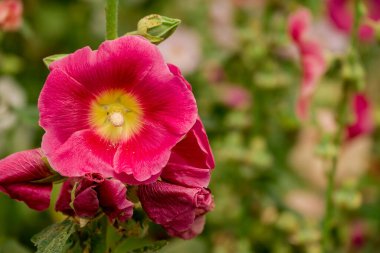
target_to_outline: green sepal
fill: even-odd
[[[56,55],[52,55],[44,58],[43,61],[47,68],[49,68],[50,65],[54,62],[63,58],[67,56],[67,54],[54,54]]]

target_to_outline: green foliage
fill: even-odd
[[[32,242],[34,243],[37,248],[37,253],[62,253],[66,252],[67,248],[68,241],[70,237],[76,230],[77,224],[70,220],[71,219],[67,219],[60,223],[53,224],[36,235],[32,238]]]

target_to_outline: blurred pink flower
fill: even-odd
[[[208,186],[210,179],[210,172],[215,166],[214,160],[202,122],[199,118],[191,131],[186,136],[173,150],[170,159],[161,176],[162,181],[151,184],[139,186],[138,194],[142,205],[147,214],[154,222],[163,226],[171,236],[176,236],[186,239],[190,239],[196,236],[202,232],[205,221],[204,215],[214,207],[212,196],[209,190],[204,187]]]
[[[321,195],[314,192],[300,189],[296,189],[288,192],[285,196],[285,203],[287,206],[306,218],[310,218],[312,219],[319,220],[323,216],[324,210],[324,201]]]
[[[52,175],[47,165],[43,160],[41,149],[35,149],[33,150],[23,151],[11,155],[1,160],[0,161],[0,191],[5,193],[12,198],[25,202],[30,208],[40,211],[47,209],[49,207],[50,199],[50,195],[52,188],[52,183],[38,183],[34,182],[48,177]]]
[[[189,74],[195,71],[199,65],[201,60],[202,52],[202,46],[200,42],[200,37],[198,33],[194,31],[189,28],[185,28],[181,27],[175,33],[162,43],[158,46],[166,62],[168,62],[177,65],[181,70],[184,75]]]
[[[338,29],[347,34],[351,33],[353,26],[353,10],[350,9],[350,0],[327,0],[327,8],[329,17],[331,21]],[[368,16],[364,17],[376,22],[380,20],[380,0],[368,0],[367,3]],[[365,24],[365,20],[362,20],[359,29],[359,38],[364,41],[369,41],[373,39],[375,34],[373,29],[367,24]]]
[[[157,47],[142,37],[136,36],[125,36],[115,40],[103,42],[97,50],[93,51],[88,47],[83,48],[68,56],[51,64],[50,72],[39,98],[40,124],[46,132],[42,141],[42,148],[52,167],[64,176],[79,177],[89,173],[99,173],[106,177],[115,177],[129,184],[137,184],[153,182],[157,180],[169,159],[171,150],[187,133],[195,123],[197,115],[197,108],[194,96],[179,71],[172,73],[170,68],[166,65]]]
[[[238,33],[236,27],[234,23],[234,18],[235,20],[234,13],[235,12],[234,3],[230,0],[212,0],[210,6],[209,11],[210,9],[211,27],[212,37],[214,38],[216,43],[221,47],[225,49],[233,51],[233,50],[237,49],[239,45],[238,40]]]
[[[372,107],[370,102],[364,93],[358,93],[354,95],[352,104],[353,112],[354,110],[355,119],[354,123],[347,127],[347,138],[352,139],[358,136],[371,133],[374,129],[375,125],[374,118],[372,112]]]
[[[23,4],[20,0],[2,0],[0,3],[0,30],[7,31],[14,31],[18,30],[21,26],[22,22]]]
[[[232,84],[219,84],[214,86],[216,95],[217,95],[220,102],[227,106],[231,108],[239,109],[243,109],[249,107],[251,104],[251,96],[249,92],[246,88]]]
[[[311,24],[311,15],[309,11],[305,9],[301,9],[295,13],[289,18],[288,25],[289,33],[292,39],[299,51],[303,74],[301,88],[297,103],[297,109],[296,107],[297,114],[302,120],[307,118],[312,96],[316,88],[317,83],[325,71],[326,67],[326,63],[321,46],[316,40],[311,39],[308,34]]]
[[[117,219],[122,222],[124,222],[132,216],[133,210],[133,203],[128,200],[126,193],[127,191],[126,186],[116,179],[106,179],[100,174],[95,173],[93,174],[87,174],[82,178],[71,178],[64,182],[58,199],[56,203],[55,209],[67,215],[76,216],[83,218],[92,218],[96,216],[100,209],[107,215],[111,222],[113,222]]]
[[[367,225],[362,221],[354,221],[350,226],[350,241],[351,245],[350,245],[354,250],[358,250],[364,247],[366,243],[367,236],[368,230]]]

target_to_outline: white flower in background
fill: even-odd
[[[238,41],[237,31],[235,27],[234,20],[235,19],[234,14],[235,9],[234,8],[234,4],[229,0],[212,0],[210,7],[211,30],[213,37],[218,45],[228,50],[235,50],[239,46]]]
[[[16,110],[20,109],[26,105],[26,96],[24,91],[15,81],[15,80],[10,77],[1,77],[0,80],[0,132],[4,131],[12,127],[16,124],[17,119]]]
[[[166,62],[179,66],[179,67],[184,75],[189,74],[196,70],[201,60],[201,54],[202,56],[200,37],[198,33],[191,29],[181,26],[175,33],[162,43],[158,46],[160,50],[163,55]]]

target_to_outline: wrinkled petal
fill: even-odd
[[[40,211],[46,210],[49,206],[50,202],[50,197],[52,189],[52,184],[45,184],[22,183],[18,184],[15,184],[4,186],[5,191],[10,197],[15,199],[21,201],[25,202],[29,207],[35,210]]]
[[[76,194],[75,198],[73,202],[73,205],[76,215],[80,217],[91,218],[95,216],[96,216],[97,212],[99,209],[99,202],[98,198],[97,193],[94,188],[96,187],[94,186],[85,189],[77,195]]]
[[[55,146],[54,139],[51,134],[48,133],[44,135],[42,145],[46,155],[52,167],[62,175],[70,177],[76,177],[85,175],[87,173],[99,173],[107,177],[111,177],[113,174],[113,161],[117,146],[114,145],[103,139],[102,139],[90,130],[77,131],[62,145]]]
[[[19,152],[0,160],[0,191],[1,191],[7,194],[12,198],[25,202],[30,207],[39,211],[43,210],[49,207],[50,199],[50,195],[52,188],[52,184],[50,183],[43,184],[33,183],[31,182],[51,176],[51,173],[48,167],[43,160],[42,154],[40,149],[35,149],[26,151]]]
[[[69,179],[63,183],[61,188],[60,193],[55,206],[55,210],[63,213],[70,216],[74,216],[76,214],[75,213],[71,206],[72,198],[71,200],[72,195],[72,191],[75,184],[76,180]]]
[[[123,222],[132,217],[133,211],[133,203],[127,200],[127,190],[126,186],[121,183],[121,182],[117,180],[112,179],[110,180],[106,180],[97,187],[100,205],[111,221],[111,222],[118,218],[122,222]]]
[[[142,205],[149,218],[153,220],[156,223],[162,225],[165,229],[170,230],[172,235],[179,236],[192,227],[197,217],[204,214],[213,208],[213,202],[212,197],[209,191],[203,188],[188,188],[159,181],[152,184],[139,186],[138,195]]]
[[[197,236],[202,233],[206,220],[205,216],[203,215],[196,217],[195,221],[194,222],[191,227],[187,230],[179,232],[175,230],[168,228],[167,231],[169,235],[175,237],[179,237],[183,239],[188,240],[193,238]]]
[[[173,148],[171,156],[167,165],[160,176],[165,180],[173,183],[193,187],[207,187],[210,180],[210,170],[214,168],[215,166],[214,158],[208,141],[208,138],[200,118],[198,118],[192,129],[181,142],[180,142]]]

